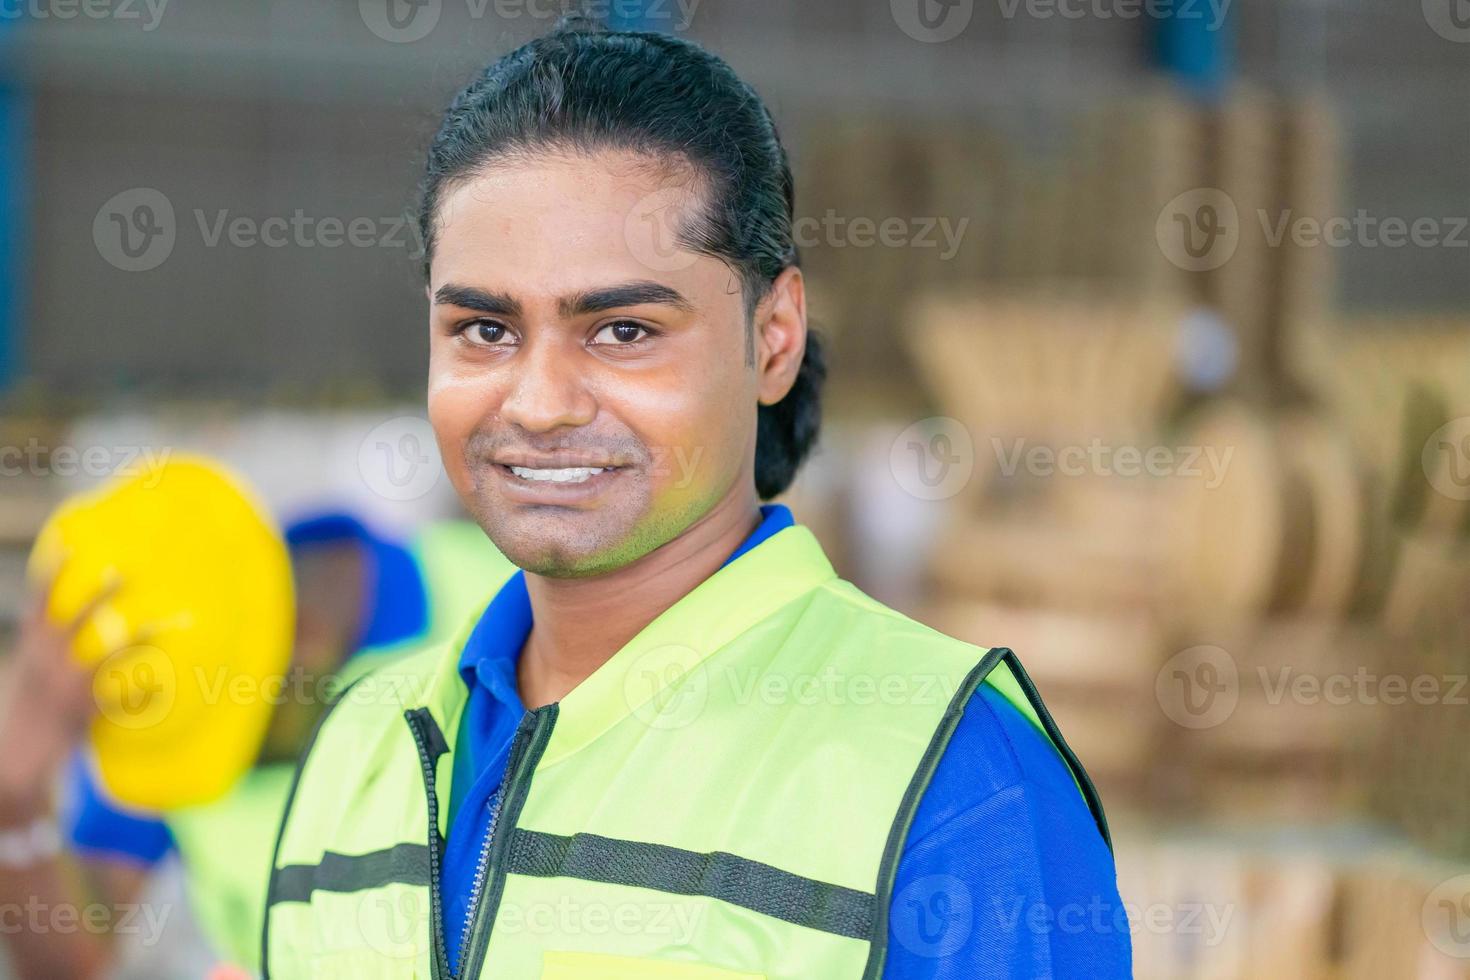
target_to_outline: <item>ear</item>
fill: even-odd
[[[763,405],[772,405],[782,400],[790,390],[799,372],[805,349],[807,326],[803,275],[798,267],[792,266],[784,270],[773,283],[770,292],[758,307],[755,320],[756,364],[758,379],[758,402]]]

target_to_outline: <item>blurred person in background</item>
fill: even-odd
[[[91,671],[74,663],[69,648],[86,615],[70,626],[53,624],[42,613],[45,595],[38,596],[24,622],[9,664],[0,732],[0,833],[16,844],[0,857],[0,903],[19,908],[106,908],[112,921],[99,928],[35,930],[10,922],[4,930],[14,964],[22,980],[102,976],[115,958],[114,942],[126,909],[135,909],[150,875],[170,852],[179,853],[194,914],[222,964],[255,970],[272,846],[295,764],[330,696],[374,666],[445,637],[467,612],[482,605],[489,583],[502,579],[509,566],[472,522],[448,521],[429,524],[405,545],[377,533],[347,513],[324,513],[296,522],[286,532],[298,601],[293,655],[279,692],[261,692],[275,703],[256,766],[221,801],[160,816],[134,812],[109,800],[80,746],[95,710]]]
[[[824,357],[808,323],[792,228],[793,186],[787,157],[765,104],[723,61],[690,42],[656,34],[604,31],[575,19],[491,65],[453,99],[430,150],[422,208],[430,309],[429,413],[449,475],[464,505],[518,569],[456,642],[395,664],[403,696],[340,699],[302,760],[274,860],[262,963],[269,977],[843,978],[1118,977],[1129,975],[1129,937],[1100,801],[1012,653],[963,644],[883,606],[837,577],[814,535],[778,503],[818,436]]]

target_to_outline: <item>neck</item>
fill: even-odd
[[[759,523],[760,512],[752,494],[727,497],[678,537],[620,569],[592,578],[558,579],[527,573],[525,577],[534,622],[518,663],[518,684],[523,702],[532,709],[561,699],[602,665],[652,621],[715,572]]]

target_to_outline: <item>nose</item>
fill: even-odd
[[[510,366],[510,388],[501,404],[501,416],[504,421],[532,433],[550,432],[562,427],[576,427],[590,424],[597,415],[597,403],[578,364],[575,349],[568,349],[559,339],[546,338],[544,332],[539,340],[528,340],[522,347],[519,355]]]

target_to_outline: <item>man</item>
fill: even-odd
[[[291,670],[283,681],[257,765],[220,801],[163,815],[133,813],[109,800],[77,746],[94,711],[89,672],[73,663],[68,650],[71,631],[44,620],[40,603],[22,627],[0,739],[9,751],[0,756],[0,836],[45,823],[58,770],[65,765],[66,787],[54,844],[0,871],[0,903],[117,910],[136,904],[150,874],[171,851],[179,854],[192,907],[217,956],[240,967],[255,968],[270,855],[297,756],[331,692],[377,664],[445,638],[459,618],[485,601],[475,582],[509,569],[475,525],[450,520],[425,526],[405,545],[373,531],[348,513],[325,513],[295,522],[286,531],[299,606]],[[80,929],[39,932],[26,928],[5,931],[20,976],[84,978],[101,974],[113,958],[112,930]]]
[[[262,960],[270,977],[826,978],[1128,975],[1128,944],[1101,806],[1010,652],[969,647],[887,609],[836,577],[815,538],[783,506],[759,503],[784,491],[817,437],[823,357],[807,326],[803,282],[792,240],[792,176],[772,120],[755,93],[720,60],[684,40],[570,23],[495,62],[454,98],[430,149],[422,205],[430,313],[429,413],[450,478],[475,520],[518,569],[452,643],[369,674],[330,711],[300,769],[273,863]]]

